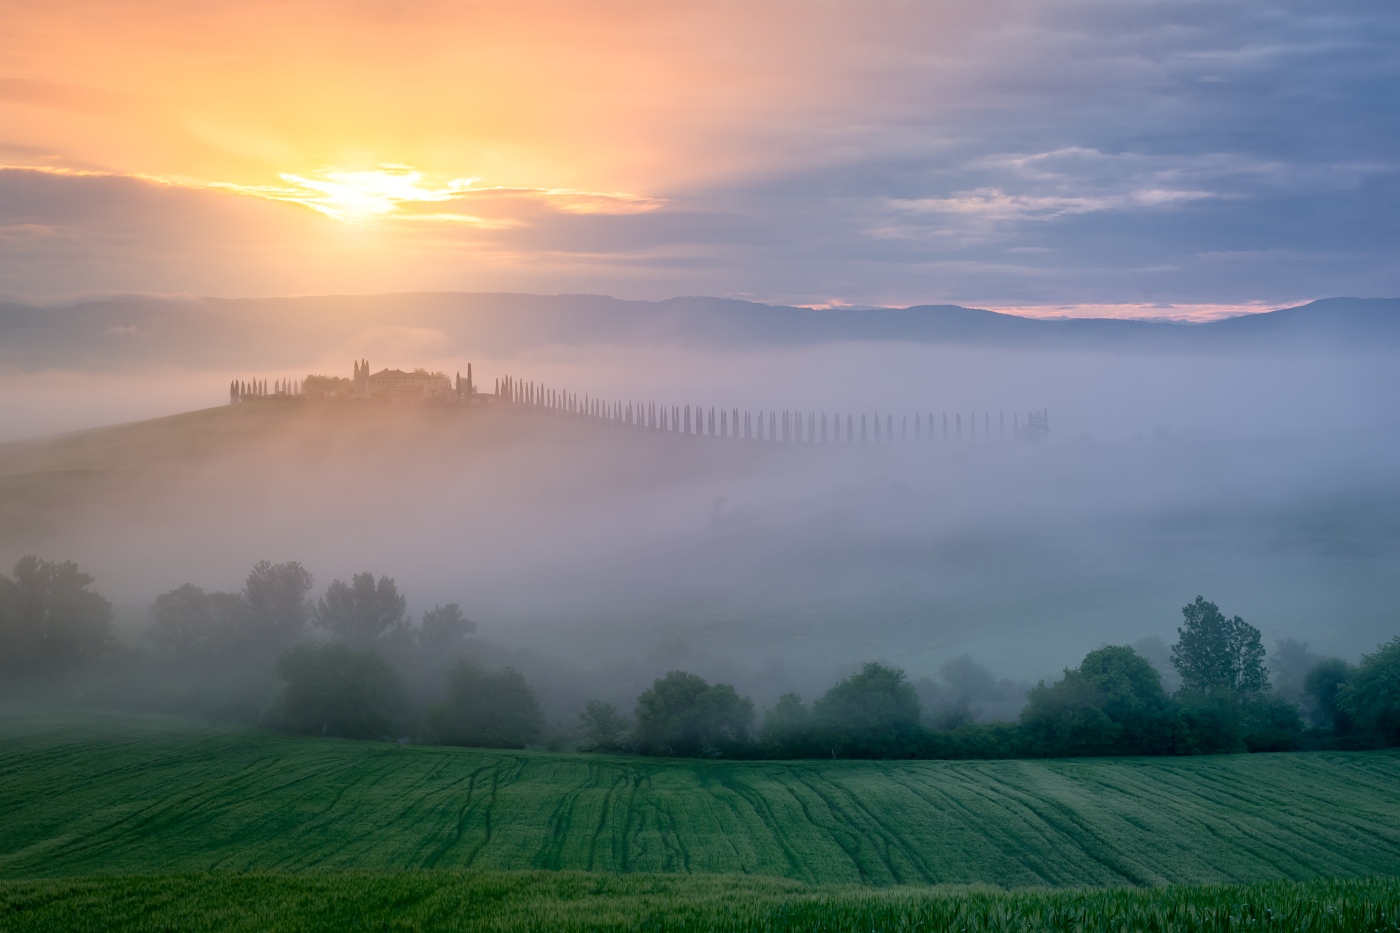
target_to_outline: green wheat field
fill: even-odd
[[[1249,929],[1397,929],[1400,882],[1374,879],[1400,873],[1400,753],[1323,753],[1160,759],[968,762],[721,762],[492,751],[299,738],[253,730],[203,728],[168,719],[8,709],[0,712],[0,880],[0,929],[856,929],[1236,929],[1249,916]]]

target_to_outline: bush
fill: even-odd
[[[1338,707],[1362,728],[1374,734],[1387,746],[1400,745],[1400,637],[1396,637],[1372,653],[1363,657],[1349,683],[1339,689],[1337,700]]]
[[[636,709],[636,739],[639,750],[646,754],[690,757],[734,754],[743,750],[747,743],[754,712],[752,701],[738,696],[733,687],[726,684],[711,685],[699,676],[674,669],[654,682],[653,686],[639,696]]]
[[[766,712],[760,731],[759,741],[765,755],[774,758],[794,758],[809,757],[814,754],[811,715],[798,694],[791,692],[781,695],[774,707]]]
[[[630,750],[632,744],[627,717],[621,714],[613,704],[597,700],[589,700],[579,718],[579,724],[584,736],[578,750],[590,752],[622,752]]]
[[[1183,755],[1240,753],[1246,750],[1241,712],[1238,704],[1232,695],[1222,692],[1201,695],[1182,690],[1177,697],[1179,708],[1173,727],[1173,753]]]
[[[277,672],[287,683],[270,716],[272,724],[299,733],[358,738],[382,738],[389,734],[402,703],[403,685],[398,673],[373,651],[360,652],[339,644],[323,645],[300,644],[284,652],[277,662]]]
[[[916,755],[922,734],[920,724],[921,712],[917,694],[902,670],[873,662],[866,662],[860,671],[835,685],[812,705],[813,732],[817,742],[834,757],[883,758],[900,758]]]
[[[429,738],[439,744],[495,748],[523,748],[538,741],[544,725],[544,718],[536,696],[520,672],[510,666],[491,673],[466,661],[460,661],[448,674],[448,697],[428,712]]]
[[[1303,724],[1297,706],[1281,697],[1264,698],[1253,704],[1246,710],[1244,743],[1248,752],[1281,752],[1298,750],[1303,731]]]
[[[1063,679],[1047,686],[1043,681],[1030,692],[1020,720],[1029,751],[1035,755],[1058,756],[1165,753],[1170,744],[1170,707],[1157,671],[1147,660],[1126,646],[1109,646],[1089,653],[1078,669],[1066,670]]]
[[[0,667],[20,673],[37,673],[70,670],[101,655],[112,646],[111,631],[112,606],[105,598],[88,588],[94,578],[79,570],[77,563],[43,560],[31,555],[21,558],[15,565],[13,579],[0,574]]]

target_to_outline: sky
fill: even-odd
[[[950,303],[1035,314],[1205,318],[1335,296],[1400,296],[1400,9],[1387,0],[1172,0],[693,0],[683,3],[529,0],[514,3],[261,0],[0,0],[0,298],[51,303],[111,292],[247,297],[433,290],[599,293],[634,299],[706,294],[789,304],[855,307]]]

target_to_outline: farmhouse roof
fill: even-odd
[[[389,378],[439,378],[436,374],[408,372],[402,370],[394,369],[392,370],[387,368],[369,376],[370,379]]]

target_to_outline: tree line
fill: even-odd
[[[394,579],[365,572],[332,582],[313,600],[314,577],[298,562],[254,564],[239,591],[208,591],[190,582],[160,595],[151,605],[144,650],[123,646],[112,636],[112,607],[76,564],[24,556],[0,581],[0,669],[8,685],[65,684],[82,671],[91,675],[85,686],[92,701],[140,702],[316,735],[521,749],[541,742],[546,722],[537,695],[520,670],[507,666],[491,669],[473,660],[470,642],[476,627],[456,602],[432,607],[415,624]],[[1339,658],[1308,658],[1306,674],[1289,689],[1271,684],[1260,630],[1199,596],[1185,607],[1169,661],[1181,684],[1169,694],[1156,667],[1130,646],[1102,646],[1057,679],[1032,687],[1016,722],[952,722],[927,714],[903,670],[871,661],[808,704],[796,693],[783,694],[763,715],[733,687],[679,669],[668,672],[640,694],[630,715],[599,699],[586,702],[574,732],[580,751],[686,757],[783,758],[981,758],[1199,754],[1331,748],[1358,749],[1400,745],[1400,637],[1351,664]]]

